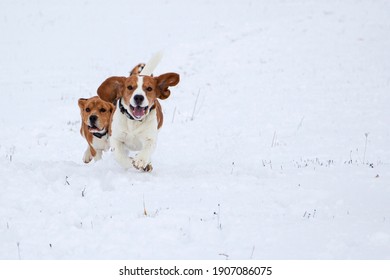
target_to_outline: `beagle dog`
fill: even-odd
[[[170,92],[169,88],[178,84],[180,79],[179,75],[175,73],[167,73],[153,78],[151,73],[156,64],[155,62],[142,67],[142,64],[135,66],[139,70],[132,71],[129,77],[120,77],[116,76],[107,78],[97,90],[98,96],[105,101],[116,104],[116,109],[113,115],[112,121],[110,141],[115,157],[119,164],[125,168],[129,168],[133,166],[137,169],[148,172],[152,171],[151,156],[154,151],[156,144],[158,132],[163,123],[163,114],[161,106],[158,100],[164,100],[170,96]],[[133,151],[138,151],[134,158],[128,155],[128,150]]]
[[[114,105],[101,99],[97,96],[87,99],[81,97],[78,101],[78,107],[79,105],[82,120],[80,132],[82,136],[86,139],[88,146],[84,154],[83,159],[84,163],[89,163],[93,159],[97,160],[101,159],[103,151],[107,151],[109,147],[109,135],[111,132],[111,126],[112,116],[115,109]]]

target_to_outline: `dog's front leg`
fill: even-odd
[[[130,168],[133,164],[133,160],[132,158],[128,156],[126,148],[124,143],[123,142],[113,138],[111,138],[110,143],[111,141],[112,150],[113,148],[115,158],[120,165],[125,168]]]
[[[94,156],[94,160],[97,161],[102,159],[102,151],[104,150],[98,149],[96,151],[96,155]]]
[[[88,146],[83,156],[83,159],[84,163],[88,163],[93,159],[96,154],[96,152],[92,146],[88,145]]]
[[[144,144],[142,149],[135,157],[133,161],[133,166],[138,169],[149,172],[152,171],[151,158],[151,156],[155,148],[156,139],[152,138],[149,138],[145,139]]]

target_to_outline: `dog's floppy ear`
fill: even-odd
[[[84,98],[80,98],[78,101],[78,105],[81,110],[84,110],[86,101],[88,100]]]
[[[110,113],[111,113],[109,121],[108,132],[111,137],[112,134],[112,128],[111,130],[113,116],[116,109],[116,108],[112,103],[108,103],[110,104]]]
[[[111,103],[109,103],[110,107],[110,113],[113,113],[114,112],[116,107],[114,107],[116,106]]]
[[[107,78],[102,84],[101,84],[97,90],[97,93],[100,98],[105,101],[115,104],[116,102],[122,95],[123,90],[126,77],[120,77],[115,76]]]
[[[169,97],[170,95],[170,90],[168,89],[170,86],[174,86],[178,84],[180,80],[180,76],[176,73],[167,73],[159,76],[155,78],[157,81],[157,88],[158,94],[157,98],[163,100]]]

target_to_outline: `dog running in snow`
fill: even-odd
[[[158,100],[162,100],[167,99],[170,95],[170,87],[177,85],[180,79],[178,73],[166,73],[156,77],[151,75],[161,58],[161,54],[156,54],[146,65],[140,64],[135,67],[128,77],[113,76],[106,79],[97,90],[98,96],[105,101],[116,104],[116,108],[112,118],[110,142],[115,157],[119,164],[125,168],[129,168],[133,166],[137,169],[148,172],[152,171],[151,156],[155,149],[158,132],[163,124],[163,114],[161,106]],[[133,151],[138,151],[134,158],[128,155],[128,150]]]
[[[81,126],[80,133],[86,140],[88,144],[87,148],[83,156],[83,161],[87,163],[91,162],[93,158],[96,161],[102,159],[102,152],[108,150],[110,146],[109,139],[111,132],[111,128],[112,116],[115,110],[114,104],[107,102],[96,96],[89,98],[80,98],[78,101],[78,105],[80,109],[81,117]],[[146,65],[141,63],[134,67],[130,73],[130,75],[138,75]]]
[[[78,101],[82,120],[80,132],[82,136],[86,139],[88,146],[84,153],[83,160],[85,163],[89,163],[93,159],[97,160],[101,159],[103,151],[107,151],[109,148],[109,135],[111,132],[111,127],[112,115],[116,107],[111,103],[102,100],[97,96],[88,99],[81,97]]]

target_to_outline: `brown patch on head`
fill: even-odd
[[[180,79],[179,75],[175,73],[167,73],[157,77],[147,76],[139,76],[143,78],[142,91],[144,92],[149,102],[149,105],[152,106],[157,98],[162,100],[168,98],[170,94],[169,86],[174,86],[178,84]],[[123,97],[126,105],[130,104],[131,97],[136,90],[139,91],[138,86],[138,76],[131,76],[126,78],[124,82],[124,89],[121,97]]]
[[[138,86],[138,76],[134,75],[132,75],[124,80],[123,92],[122,93],[121,97],[123,97],[123,102],[127,105],[131,104],[130,103],[130,100],[133,94],[137,88]]]
[[[125,79],[123,92],[121,96],[124,104],[128,106],[134,111],[130,112],[134,115],[136,114],[136,108],[129,105],[134,104],[134,100],[131,102],[133,95],[137,94],[137,95],[141,94],[147,98],[148,110],[149,111],[145,111],[145,115],[149,113],[151,108],[155,108],[157,114],[158,128],[162,127],[163,120],[163,116],[161,107],[157,99],[165,99],[169,97],[170,93],[169,87],[177,85],[180,79],[178,74],[174,73],[167,73],[157,77],[145,76],[138,76],[134,75],[129,77]],[[139,84],[142,78],[142,85]],[[143,88],[139,88],[140,85]]]
[[[123,99],[125,104],[128,105],[130,104],[130,100],[132,96],[135,92],[139,92],[141,90],[147,98],[150,107],[154,104],[155,100],[161,96],[160,91],[157,78],[156,78],[149,76],[131,76],[127,78],[126,79],[124,83],[124,90],[122,94]],[[137,88],[139,87],[138,83],[139,77],[143,77],[142,89]]]
[[[126,77],[122,77],[115,76],[107,78],[102,84],[101,84],[97,90],[97,93],[100,98],[105,101],[115,104],[117,100],[121,97],[121,94],[123,90],[124,84]]]
[[[153,105],[158,97],[158,87],[157,82],[155,78],[150,76],[143,76],[143,81],[142,90],[144,91],[150,105],[151,106]]]
[[[87,99],[81,98],[77,101],[79,106],[82,120],[82,130],[84,126],[84,134],[86,133],[85,129],[86,130],[91,132],[100,130],[104,130],[109,131],[111,125],[112,115],[116,107],[111,103],[105,101],[101,99],[97,96],[91,98]]]

